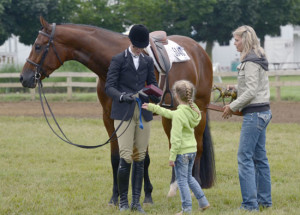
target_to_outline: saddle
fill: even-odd
[[[171,63],[168,55],[166,50],[164,46],[168,44],[167,35],[165,31],[155,31],[150,33],[149,41],[150,43],[150,47],[152,51],[156,61],[163,72],[167,74],[171,68]]]
[[[151,50],[155,59],[154,59],[157,63],[157,64],[160,68],[158,69],[160,73],[159,84],[160,89],[164,89],[164,92],[162,96],[161,102],[161,106],[168,108],[172,108],[173,106],[173,96],[170,90],[169,91],[168,72],[170,71],[171,67],[171,62],[169,58],[169,56],[166,50],[164,45],[168,45],[167,35],[165,31],[155,31],[150,33],[149,40]],[[165,102],[165,98],[168,93],[170,96],[171,104],[166,104]]]

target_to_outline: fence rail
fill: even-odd
[[[42,87],[60,87],[67,88],[67,95],[68,99],[72,99],[73,87],[86,88],[96,88],[97,86],[98,77],[95,73],[77,72],[58,72],[52,74],[51,77],[62,77],[66,78],[66,82],[44,82]],[[280,88],[284,86],[300,86],[300,81],[280,81],[280,76],[300,76],[300,70],[275,70],[268,72],[269,77],[275,77],[275,81],[270,82],[270,86],[276,88],[276,97],[275,97],[277,101],[281,100]],[[218,77],[219,79],[223,77],[233,77],[237,76],[237,72],[215,72],[213,77]],[[22,88],[21,83],[0,83],[0,88]],[[0,78],[19,78],[19,73],[0,73]],[[73,81],[73,78],[79,78],[77,77],[84,78],[95,78],[95,82],[81,82]],[[32,100],[36,99],[35,98],[36,89],[31,89],[30,91]],[[227,84],[222,83],[218,83],[217,86],[225,87]]]

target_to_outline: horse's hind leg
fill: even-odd
[[[145,198],[143,204],[153,204],[152,195],[151,196],[153,188],[153,187],[150,181],[149,174],[150,157],[149,156],[148,150],[147,150],[145,159],[144,164],[144,186]]]
[[[202,118],[199,124],[195,129],[195,136],[197,143],[197,152],[196,157],[194,162],[193,171],[193,176],[200,185],[201,185],[200,173],[201,169],[200,166],[201,162],[201,157],[203,153],[203,135],[205,127],[206,121],[206,115],[204,114],[202,114]]]
[[[167,197],[171,197],[175,196],[178,188],[177,182],[176,181],[174,168],[172,168],[172,174],[171,178],[170,189],[167,195]],[[167,119],[163,117],[162,118],[162,124],[165,132],[168,138],[169,142],[169,149],[171,145],[170,144],[170,136],[171,124],[171,120]]]

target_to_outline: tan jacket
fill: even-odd
[[[242,63],[237,67],[238,71],[238,85],[237,89],[238,91],[238,95],[237,99],[230,104],[230,109],[233,111],[238,111],[236,110],[242,111],[242,109],[248,105],[264,103],[269,103],[270,97],[269,81],[267,73],[259,64],[249,61]]]

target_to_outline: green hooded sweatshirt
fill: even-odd
[[[171,147],[169,161],[175,161],[178,154],[192,153],[197,151],[197,143],[194,134],[194,129],[199,123],[202,117],[188,105],[182,104],[178,105],[177,110],[172,111],[151,103],[149,103],[147,111],[148,110],[164,117],[172,120],[171,139]],[[194,103],[194,107],[198,109],[197,105]]]

